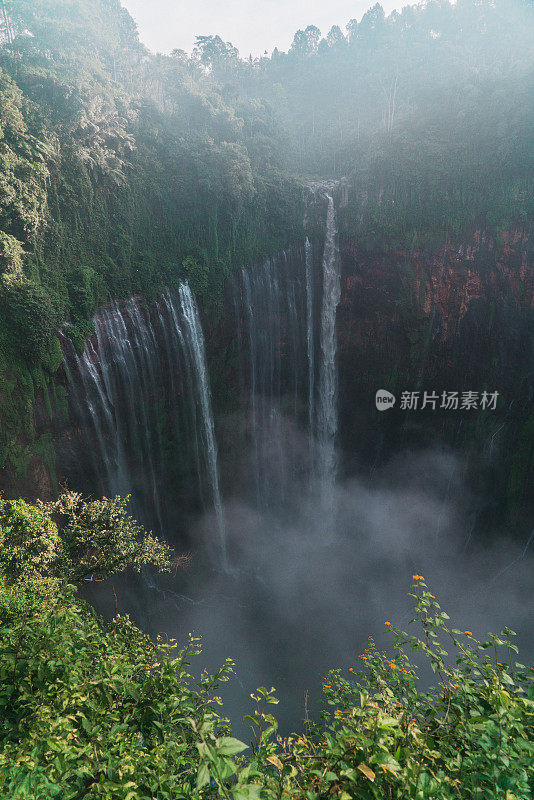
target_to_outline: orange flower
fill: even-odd
[[[471,636],[473,635],[471,631],[467,630],[463,632],[465,633],[463,634]]]
[[[384,621],[386,622],[384,623],[386,626],[390,626],[392,624],[388,621]]]
[[[501,662],[497,662],[497,665],[501,667],[503,667],[503,664]]]
[[[366,656],[362,654],[358,657],[363,660],[367,660],[367,656]]]
[[[457,684],[455,684],[454,687],[455,690],[458,690],[459,689],[459,685]]]
[[[355,671],[354,670],[354,668],[350,667],[348,671],[351,672]]]
[[[431,600],[432,599],[436,599],[436,597],[432,595],[430,595]]]
[[[415,574],[412,577],[413,580],[417,580],[419,579],[419,575]]]

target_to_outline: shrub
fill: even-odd
[[[324,710],[320,724],[308,726],[307,734],[283,740],[276,736],[276,722],[261,704],[271,701],[272,691],[257,694],[258,708],[251,720],[258,732],[257,752],[248,767],[265,788],[262,797],[327,798],[375,800],[412,798],[434,800],[495,800],[528,800],[534,792],[534,672],[514,660],[517,649],[512,640],[515,634],[507,628],[499,635],[490,634],[486,642],[478,642],[471,632],[447,627],[448,616],[426,588],[422,576],[414,576],[415,621],[422,627],[422,639],[386,624],[395,638],[395,657],[379,652],[372,641],[360,657],[362,668],[344,676],[341,670],[331,670],[324,684]],[[424,653],[439,681],[427,691],[417,690],[417,668],[411,662],[405,649]],[[451,659],[442,642],[447,639],[453,644],[456,656]]]
[[[58,370],[63,360],[63,355],[58,337],[54,336],[50,339],[48,350],[43,353],[42,360],[42,365],[47,372],[52,375]]]
[[[31,573],[46,575],[55,570],[61,560],[62,546],[57,526],[43,510],[22,500],[4,500],[0,497],[0,573],[12,580]]]
[[[229,722],[222,714],[218,688],[234,671],[229,660],[213,676],[203,672],[196,682],[190,671],[190,658],[200,653],[199,640],[192,637],[182,650],[174,640],[150,640],[127,617],[118,615],[107,625],[88,605],[80,601],[67,581],[91,574],[104,577],[129,564],[153,563],[167,569],[166,547],[148,537],[126,516],[124,499],[84,502],[78,495],[66,494],[55,503],[33,507],[19,500],[0,504],[0,709],[0,797],[12,800],[100,798],[108,800],[169,800],[173,798],[244,800],[489,800],[528,800],[534,792],[534,672],[515,660],[514,633],[508,628],[480,643],[471,632],[453,628],[421,576],[415,574],[411,595],[416,603],[414,621],[423,630],[420,638],[384,623],[394,637],[394,656],[379,651],[372,640],[360,657],[361,668],[332,669],[324,683],[323,711],[318,722],[307,721],[304,732],[282,738],[270,707],[277,703],[274,690],[262,687],[251,695],[256,707],[246,718],[255,732],[251,749],[231,735]],[[425,655],[437,679],[434,687],[419,689],[417,668],[410,659],[409,650]],[[447,640],[455,650],[452,658],[444,647]],[[62,569],[55,566],[63,549]]]

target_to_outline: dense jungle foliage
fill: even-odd
[[[0,414],[0,466],[23,472],[32,452],[32,402],[35,389],[44,389],[62,360],[56,329],[67,320],[69,332],[79,347],[90,328],[91,313],[110,296],[126,296],[139,291],[149,296],[186,276],[195,290],[214,306],[227,272],[302,235],[301,185],[292,177],[284,156],[284,139],[266,102],[244,100],[233,106],[227,103],[199,60],[177,53],[171,57],[151,56],[139,42],[134,23],[117,0],[41,0],[33,2],[3,2],[0,59]]]
[[[241,62],[234,48],[216,37],[206,38],[199,44],[203,57],[218,78],[226,99],[263,97],[277,109],[281,125],[288,134],[295,168],[309,174],[348,177],[354,187],[348,207],[341,216],[342,231],[364,238],[371,248],[383,243],[390,247],[442,242],[446,236],[460,237],[475,226],[495,231],[532,218],[534,178],[534,32],[532,2],[517,0],[436,0],[402,8],[386,16],[378,2],[359,20],[351,19],[344,33],[335,25],[325,37],[313,24],[296,33],[289,53],[274,51],[272,56]]]
[[[471,632],[449,628],[448,616],[426,586],[423,576],[414,575],[411,592],[420,636],[399,630],[386,621],[384,630],[393,632],[393,645],[384,653],[371,641],[352,668],[332,670],[324,680],[322,710],[318,719],[307,719],[303,733],[281,737],[271,709],[277,702],[273,689],[260,688],[252,696],[250,746],[233,737],[217,693],[220,683],[232,679],[233,667],[229,661],[214,675],[191,676],[190,659],[200,653],[199,640],[192,638],[183,650],[172,640],[151,641],[126,617],[117,615],[107,624],[76,593],[82,580],[104,578],[129,566],[138,570],[146,563],[168,571],[174,564],[168,548],[151,537],[142,535],[120,499],[88,502],[73,494],[64,494],[55,503],[32,505],[19,501],[0,501],[0,798],[7,800],[92,800],[169,800],[173,798],[296,799],[383,800],[395,798],[485,800],[528,800],[534,789],[534,671],[518,662],[510,629],[479,643]],[[422,690],[410,651],[424,655],[435,674],[436,684]]]
[[[46,410],[65,409],[65,392],[52,379],[61,362],[59,327],[81,348],[95,309],[110,296],[152,295],[186,277],[204,305],[216,310],[224,282],[232,270],[303,237],[305,181],[326,177],[346,179],[339,228],[373,249],[432,245],[469,236],[476,226],[497,235],[509,226],[528,227],[533,216],[534,96],[532,3],[520,0],[465,0],[423,3],[386,16],[378,4],[343,32],[335,26],[324,39],[313,25],[297,33],[289,52],[248,60],[217,36],[200,36],[193,54],[153,55],[140,43],[134,22],[117,0],[2,0],[0,12],[0,467],[22,476],[32,456],[40,454],[53,474],[54,450],[46,436],[35,442],[33,397],[42,392]],[[201,651],[196,638],[181,650],[174,641],[152,641],[123,615],[106,622],[78,595],[84,581],[106,579],[125,570],[178,569],[182,561],[129,517],[123,499],[89,501],[69,492],[51,503],[0,499],[0,799],[13,800],[138,800],[182,798],[289,798],[527,800],[534,792],[534,672],[517,661],[512,630],[477,641],[471,632],[455,630],[420,576],[414,575],[412,590],[419,636],[392,627],[393,646],[384,653],[372,642],[349,671],[333,670],[325,679],[320,720],[307,720],[302,733],[282,738],[270,709],[277,703],[273,689],[260,688],[252,697],[250,746],[234,738],[217,691],[234,673],[230,662],[214,675],[193,676],[189,661]],[[435,685],[421,689],[417,663],[422,654],[435,674]]]

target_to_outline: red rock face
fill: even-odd
[[[398,251],[379,257],[360,251],[356,242],[350,240],[342,243],[341,254],[343,265],[342,297],[339,315],[340,322],[341,346],[367,346],[370,341],[382,342],[403,352],[402,341],[397,337],[392,337],[386,329],[395,329],[403,320],[422,323],[435,315],[440,318],[439,340],[444,343],[455,338],[472,302],[481,299],[489,303],[512,302],[520,309],[534,308],[534,270],[527,263],[528,236],[522,230],[506,231],[499,247],[479,230],[475,232],[472,242],[460,248],[446,245],[435,255],[419,251],[407,252]]]
[[[445,244],[437,253],[396,251],[384,256],[362,251],[355,240],[341,241],[342,297],[338,314],[340,373],[340,439],[350,465],[353,452],[361,459],[375,463],[406,446],[447,445],[475,455],[476,467],[503,507],[521,504],[534,494],[534,443],[532,439],[534,384],[531,372],[534,361],[534,273],[528,257],[532,244],[524,230],[505,231],[499,244],[478,230],[471,241],[459,249]],[[401,413],[398,407],[384,414],[374,408],[374,393],[383,387],[399,396],[403,390],[499,391],[499,406],[493,415],[468,412],[433,412]]]
[[[337,317],[339,368],[339,442],[346,474],[384,461],[404,449],[444,445],[468,454],[480,493],[495,497],[495,505],[487,512],[500,524],[519,508],[521,517],[527,519],[534,492],[534,415],[533,344],[534,276],[531,259],[533,242],[519,229],[505,232],[498,244],[479,230],[461,249],[445,244],[437,253],[393,251],[386,255],[361,250],[356,240],[344,238],[339,244],[342,263],[342,295]],[[243,410],[248,407],[248,366],[246,324],[236,320],[236,300],[229,291],[221,317],[203,317],[215,410],[221,420],[231,412],[236,415],[236,428],[243,428]],[[374,397],[377,389],[387,389],[398,397],[403,390],[438,391],[448,390],[499,391],[499,404],[496,413],[421,411],[408,415],[397,407],[384,413],[376,411]],[[82,434],[73,419],[47,418],[41,398],[36,399],[36,424],[38,435],[49,434],[58,455],[58,479],[65,478],[63,464],[79,465],[81,487],[86,490],[80,458]],[[51,489],[43,462],[33,465],[26,478],[3,483],[9,494],[50,495]],[[282,359],[287,356],[286,330],[280,325]],[[220,458],[230,458],[221,429]]]

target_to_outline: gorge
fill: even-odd
[[[386,11],[379,4],[323,34],[313,23],[297,30],[288,48],[245,55],[218,34],[196,36],[190,53],[178,48],[190,11],[166,0],[2,0],[0,31],[0,800],[325,800],[525,800],[534,795],[534,638],[534,20],[532,0],[431,0]],[[177,40],[166,52],[150,52],[132,13],[153,12],[151,23]],[[264,30],[271,14],[291,12],[298,3],[248,3],[242,28]],[[227,25],[224,4],[213,4],[214,18]]]
[[[208,324],[205,350],[199,313],[187,283],[149,304],[137,298],[99,310],[82,357],[64,337],[65,370],[72,423],[59,423],[54,435],[62,479],[85,492],[132,494],[132,513],[179,549],[192,552],[192,565],[184,576],[145,581],[141,587],[114,581],[121,609],[131,611],[155,634],[163,629],[181,638],[189,628],[204,634],[207,660],[213,666],[230,654],[264,682],[284,685],[282,723],[294,724],[303,706],[302,686],[313,689],[314,675],[327,669],[333,651],[342,663],[368,630],[404,600],[388,584],[398,569],[423,569],[458,614],[469,601],[495,617],[513,605],[518,625],[521,590],[528,592],[531,558],[524,544],[530,532],[504,540],[501,521],[506,518],[507,494],[495,494],[494,471],[502,476],[507,448],[528,420],[530,405],[522,399],[531,351],[519,352],[530,340],[521,333],[521,298],[514,293],[524,278],[528,237],[512,235],[506,260],[492,267],[493,247],[473,244],[467,253],[445,251],[435,277],[420,267],[424,255],[413,254],[411,286],[407,267],[396,267],[403,289],[384,287],[394,300],[407,291],[406,308],[388,308],[388,295],[362,307],[369,277],[379,269],[364,256],[354,268],[355,243],[343,241],[338,249],[334,199],[343,205],[340,186],[311,193],[307,216],[320,218],[324,233],[243,270],[229,281],[217,330]],[[439,360],[452,347],[465,358],[462,329],[471,315],[463,295],[477,282],[477,325],[490,316],[499,338],[512,312],[517,332],[507,329],[500,356],[517,367],[516,378],[508,370],[506,385],[499,378],[500,363],[494,365],[495,384],[478,383],[463,361],[459,373]],[[473,411],[400,410],[400,389],[465,389],[479,386],[498,389],[503,397],[495,409],[473,423]],[[411,343],[411,373],[403,373],[403,313],[414,335],[414,312],[430,333]],[[397,408],[382,413],[373,404],[377,387],[397,393]],[[504,303],[495,301],[491,287],[495,268],[509,281]],[[528,517],[529,491],[523,488],[515,503],[516,521]],[[245,710],[248,693],[237,686],[230,691],[233,707]],[[468,330],[471,363],[477,365],[485,351]],[[377,327],[377,339],[360,343],[357,324]],[[488,504],[499,521],[500,535],[487,528]],[[90,591],[91,600],[106,611],[109,594]],[[310,644],[318,638],[328,644],[324,661]],[[508,568],[517,559],[513,595],[507,583]],[[345,586],[343,605],[329,587]],[[281,658],[279,643],[282,626],[288,639]],[[263,620],[256,632],[250,629],[252,620]],[[221,383],[230,396],[221,403]],[[363,322],[370,311],[377,323]],[[386,362],[397,368],[388,376]]]

